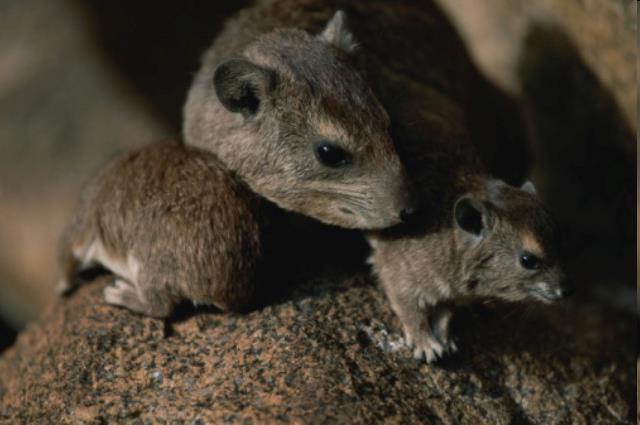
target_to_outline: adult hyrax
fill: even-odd
[[[184,110],[184,135],[186,143],[213,152],[255,192],[281,207],[331,224],[349,228],[378,229],[399,223],[414,210],[406,176],[388,132],[389,117],[361,76],[352,65],[350,56],[356,45],[347,27],[344,13],[338,11],[320,32],[315,35],[301,29],[289,27],[274,29],[260,22],[246,23],[245,14],[230,22],[203,59],[203,64],[192,85]],[[263,22],[272,22],[267,15]]]
[[[115,284],[104,289],[106,303],[125,307],[147,316],[164,317],[170,315],[175,305],[185,300],[198,304],[214,305],[224,310],[244,310],[256,303],[260,289],[259,279],[263,270],[264,244],[269,224],[268,206],[244,187],[212,154],[176,143],[165,143],[146,147],[114,159],[91,181],[82,194],[80,204],[61,244],[60,259],[63,276],[58,290],[65,293],[77,285],[76,275],[79,269],[95,264],[102,265],[116,275]]]
[[[184,137],[187,143],[214,152],[256,192],[264,195],[279,205],[331,223],[349,227],[378,227],[394,222],[407,201],[401,201],[405,185],[397,176],[402,173],[386,130],[386,125],[403,163],[407,161],[403,146],[450,139],[462,128],[478,149],[492,175],[514,184],[521,185],[528,173],[528,148],[519,108],[509,97],[495,87],[478,71],[461,39],[433,0],[371,0],[365,1],[329,0],[255,0],[228,21],[203,59],[184,108]],[[324,140],[348,153],[334,150],[327,158],[335,167],[324,164],[315,149]],[[453,107],[463,111],[462,115],[450,112]]]

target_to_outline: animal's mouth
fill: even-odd
[[[553,290],[535,289],[529,290],[529,295],[533,298],[546,304],[549,304],[556,301],[561,298],[560,294],[555,294]]]
[[[303,190],[287,191],[286,198],[297,196],[298,200],[287,209],[304,213],[326,223],[346,228],[369,230],[381,230],[401,223],[400,211],[396,214],[382,212],[373,206],[370,198],[358,192],[350,192],[341,187],[334,190],[307,188]],[[274,202],[278,203],[277,198],[273,197]],[[308,200],[313,202],[302,202]]]

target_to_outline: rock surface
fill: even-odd
[[[0,422],[17,423],[143,423],[171,421],[190,423],[410,423],[479,424],[632,423],[634,412],[635,319],[582,304],[526,309],[510,306],[483,306],[461,312],[455,323],[461,352],[437,365],[418,364],[402,344],[397,323],[381,291],[363,274],[338,285],[320,281],[299,289],[285,300],[243,317],[202,311],[165,327],[162,323],[102,304],[101,287],[108,283],[108,276],[82,288],[69,299],[57,303],[38,323],[30,326],[0,360]]]
[[[637,41],[637,3],[630,0],[607,1],[591,0],[539,0],[534,2],[525,0],[482,0],[471,2],[460,0],[437,0],[438,4],[445,10],[463,37],[474,58],[483,70],[502,86],[516,92],[520,90],[516,69],[524,42],[537,24],[552,25],[563,30],[576,45],[589,67],[612,93],[624,113],[627,123],[635,129],[637,125],[637,104],[636,87]]]

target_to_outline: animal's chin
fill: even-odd
[[[301,214],[327,224],[350,229],[365,230],[380,230],[400,224],[402,222],[399,216],[381,216],[377,214],[372,214],[370,210],[366,209],[356,209],[350,204],[334,203],[330,199],[324,200],[320,198],[315,198],[302,195],[295,196],[289,195],[283,197],[282,192],[270,192],[265,189],[262,193],[263,196],[283,209],[289,211]]]
[[[360,223],[357,228],[365,230],[381,230],[389,228],[397,225],[403,222],[399,219],[379,219],[375,220],[367,219],[363,219]]]
[[[349,229],[368,230],[380,230],[391,227],[399,223],[399,221],[387,220],[374,220],[359,218],[355,216],[349,217],[340,217],[331,216],[324,218],[318,217],[319,220],[329,224]]]
[[[557,298],[543,291],[536,290],[532,290],[529,294],[529,298],[533,299],[533,300],[541,302],[545,304],[550,304],[556,301],[558,299]]]
[[[345,228],[363,230],[380,230],[391,227],[400,223],[400,218],[396,219],[377,217],[373,217],[355,212],[343,212],[341,211],[337,213],[328,212],[323,214],[321,213],[314,215],[317,219],[325,223]]]

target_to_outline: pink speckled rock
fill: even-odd
[[[179,423],[398,423],[497,424],[520,423],[630,423],[634,415],[633,380],[635,319],[606,313],[592,306],[561,306],[524,311],[510,306],[483,307],[460,313],[455,324],[460,341],[461,353],[436,365],[417,364],[401,342],[398,325],[381,291],[362,275],[343,284],[314,283],[301,289],[284,301],[242,317],[202,312],[174,324],[168,333],[161,322],[102,304],[101,290],[106,278],[82,288],[68,300],[61,301],[36,324],[30,327],[0,360],[0,423],[148,423],[175,421]]]

